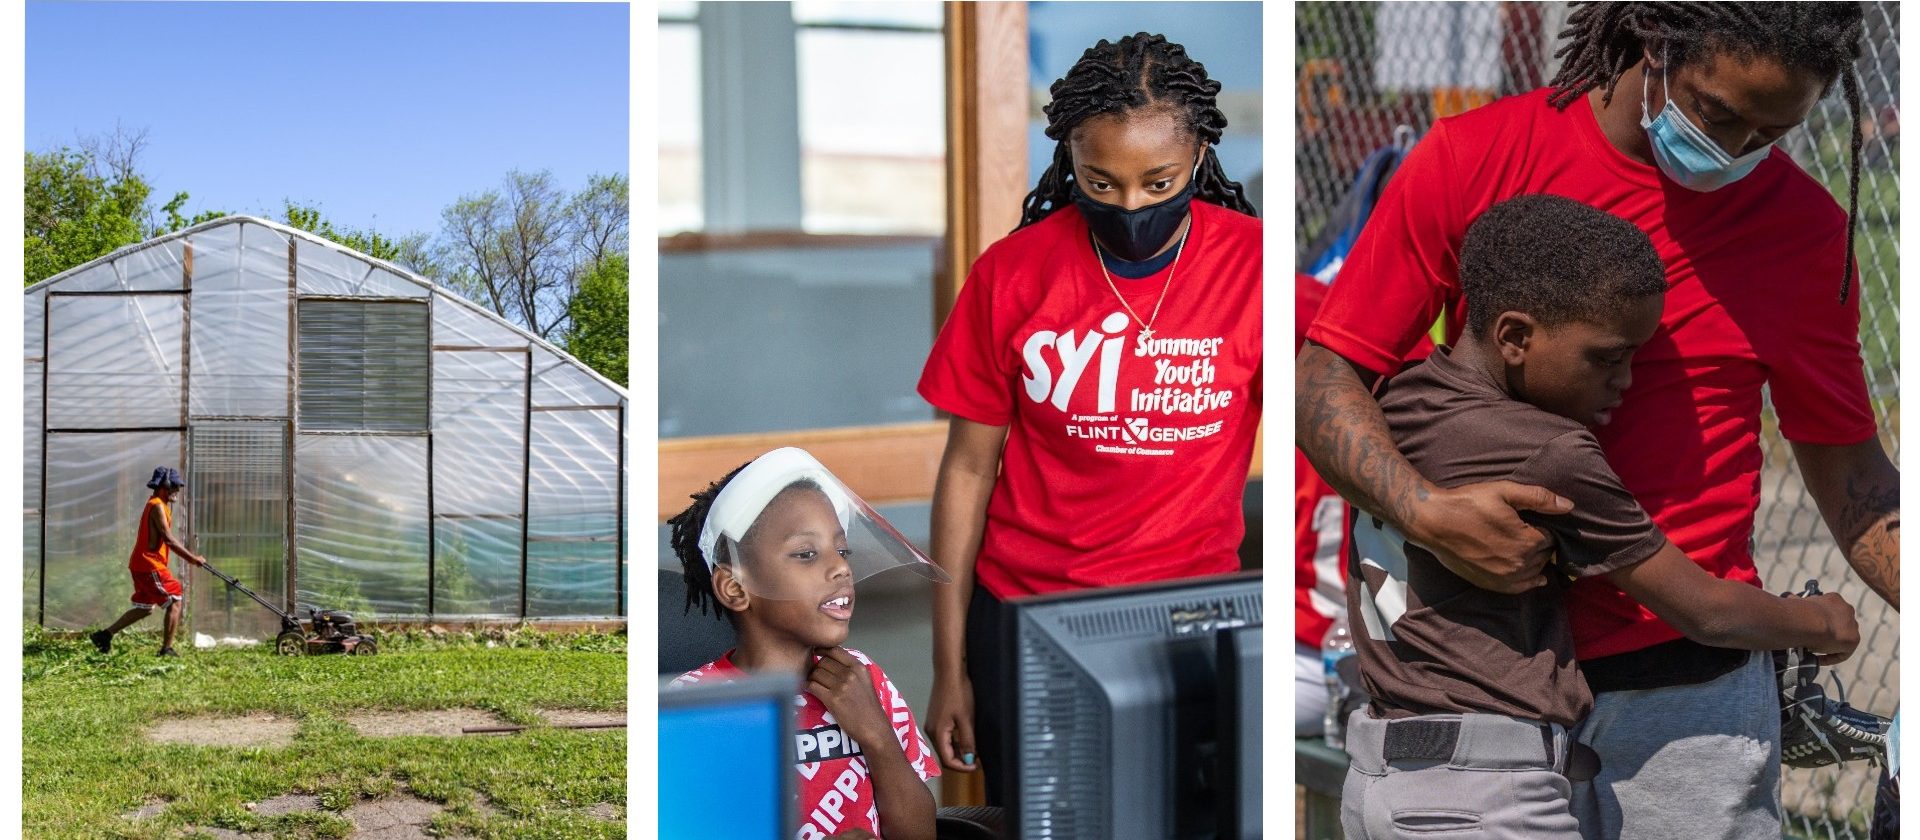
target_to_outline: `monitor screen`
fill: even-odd
[[[1260,575],[1256,572],[1008,601],[1017,677],[1013,680],[1009,817],[1022,840],[1065,840],[1082,837],[1212,840],[1241,835],[1251,807],[1244,796],[1258,797],[1257,779],[1242,762],[1258,762],[1258,731],[1243,720],[1250,703],[1240,692],[1258,684],[1258,629],[1262,623]],[[1252,686],[1236,679],[1251,670]],[[1223,663],[1222,645],[1233,648]]]
[[[792,837],[794,766],[792,755],[794,681],[769,677],[716,685],[702,685],[663,689],[660,695],[658,751],[659,801],[659,836],[667,839],[724,837],[745,840],[782,840]]]
[[[1263,638],[1260,626],[1244,626],[1218,631],[1218,707],[1221,792],[1219,836],[1225,840],[1253,840],[1262,836],[1262,754],[1263,734],[1262,718]]]

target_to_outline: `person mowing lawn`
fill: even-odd
[[[158,656],[177,657],[173,644],[182,609],[183,586],[169,571],[170,556],[175,552],[193,564],[204,566],[205,560],[187,549],[172,533],[170,504],[186,486],[178,470],[164,466],[156,467],[147,487],[154,491],[145,504],[129,564],[133,583],[132,606],[112,625],[88,636],[101,653],[110,653],[113,635],[151,614],[157,608],[164,607],[163,637]]]

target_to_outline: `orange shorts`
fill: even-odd
[[[164,568],[159,570],[131,570],[134,589],[131,602],[134,606],[151,609],[165,606],[182,598],[183,588],[179,581]]]

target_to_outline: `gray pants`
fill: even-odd
[[[1677,837],[1710,840],[1777,840],[1782,836],[1781,817],[1778,687],[1769,653],[1757,652],[1740,668],[1707,683],[1657,689],[1600,693],[1591,714],[1575,728],[1576,737],[1599,753],[1602,768],[1595,779],[1574,786],[1574,811],[1586,840],[1672,840]]]
[[[1371,718],[1364,708],[1349,717],[1347,749],[1353,759],[1342,792],[1341,819],[1347,840],[1408,840],[1433,837],[1470,838],[1474,840],[1573,840],[1580,835],[1569,808],[1570,782],[1561,774],[1572,738],[1566,729],[1554,726],[1552,749],[1547,748],[1539,724],[1503,716],[1478,714],[1421,716],[1418,721],[1458,721],[1461,729],[1450,759],[1385,759],[1388,722]]]

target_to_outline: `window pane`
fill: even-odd
[[[50,428],[111,429],[177,427],[183,424],[183,359],[185,352],[185,298],[179,295],[53,296],[49,325],[48,404]]]
[[[506,518],[436,517],[435,525],[434,612],[439,617],[518,617],[520,609],[521,525],[517,512]]]
[[[703,215],[702,180],[699,28],[693,23],[663,23],[659,29],[659,98],[658,102],[659,162],[658,228],[661,235],[701,229]]]
[[[666,253],[661,256],[661,308],[659,372],[659,434],[665,438],[933,420],[932,410],[914,389],[932,343],[932,279],[940,241],[930,238],[802,248],[733,249],[694,253]]]
[[[692,20],[697,14],[699,3],[694,0],[662,0],[658,5],[658,14],[662,22],[685,21]]]
[[[300,435],[296,443],[295,465],[297,592],[300,603],[353,612],[360,621],[425,616],[427,605],[428,567],[427,440],[424,436]]]
[[[527,613],[531,617],[602,617],[617,614],[620,606],[614,584],[620,559],[615,482],[619,480],[617,456],[619,441],[618,414],[614,411],[539,411],[532,416],[531,465],[529,480]]]
[[[45,626],[58,630],[105,625],[126,608],[132,591],[128,562],[145,501],[152,493],[145,485],[155,465],[178,465],[183,437],[176,432],[54,434],[47,437],[47,483],[45,568]],[[173,512],[176,536],[187,531],[185,514],[177,505]],[[184,577],[184,563],[174,563],[173,572]]]
[[[943,22],[943,4],[935,2],[836,2],[830,0],[802,0],[792,3],[795,22],[812,25],[859,25],[912,27],[939,30]]]
[[[265,226],[245,224],[219,226],[194,235],[190,408],[193,416],[284,417],[288,410],[288,337],[287,240],[283,235]]]
[[[941,234],[945,226],[945,141],[944,45],[940,32],[899,32],[808,28],[798,32],[798,50],[804,211],[803,226],[809,232]]]
[[[299,409],[302,428],[316,430],[416,431],[426,429],[428,413],[429,337],[427,305],[411,303],[308,300],[299,303]]]

